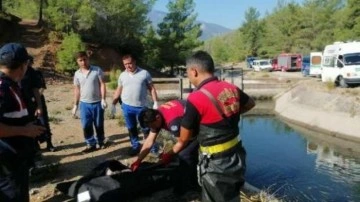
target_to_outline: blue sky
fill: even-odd
[[[266,11],[270,12],[274,9],[277,4],[278,0],[194,0],[195,4],[195,12],[199,14],[197,20],[218,24],[231,29],[235,29],[241,26],[244,20],[245,11],[252,7],[256,8],[261,14],[261,17],[265,15]],[[157,0],[154,6],[154,9],[159,11],[168,12],[167,8],[166,6],[169,0]],[[295,0],[295,2],[303,2],[303,0]],[[284,1],[288,2],[291,0],[286,0]]]

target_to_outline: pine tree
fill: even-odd
[[[360,40],[360,0],[347,0],[347,2],[346,6],[343,10],[342,16],[343,16],[337,27],[336,33],[337,39],[344,41],[356,40]]]
[[[159,44],[160,52],[160,58],[164,65],[170,66],[170,74],[173,75],[174,71],[174,67],[177,65],[184,64],[186,56],[188,55],[190,51],[202,44],[198,39],[201,35],[200,24],[195,22],[197,16],[194,12],[194,4],[193,0],[170,0],[167,6],[169,11],[163,20],[158,26],[159,28],[157,32],[160,38]]]
[[[250,7],[245,13],[245,22],[240,29],[243,35],[243,38],[244,44],[247,50],[247,54],[249,55],[256,56],[258,55],[258,51],[260,47],[260,41],[264,31],[264,26],[259,19],[260,15],[256,8]]]

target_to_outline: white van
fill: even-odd
[[[254,59],[253,64],[252,66],[254,71],[272,71],[272,69],[271,60],[269,59],[263,59],[259,60],[255,60]]]
[[[322,52],[311,52],[310,55],[310,60],[309,75],[312,76],[320,77],[322,72],[321,68],[322,56]]]
[[[342,87],[347,87],[351,84],[360,84],[360,42],[349,42],[345,43],[341,42],[336,42],[333,44],[327,45],[324,50],[323,55],[322,66],[321,64],[322,70],[321,76],[323,82],[334,82]]]

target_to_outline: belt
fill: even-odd
[[[200,151],[204,153],[211,154],[215,154],[226,151],[226,150],[230,149],[236,145],[240,142],[240,137],[238,136],[226,142],[220,144],[209,146],[201,146],[200,144]]]

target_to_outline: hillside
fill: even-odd
[[[6,14],[2,14],[0,21],[0,30],[8,30],[5,32],[1,32],[0,39],[0,46],[5,43],[12,42],[20,42],[26,47],[30,55],[34,56],[34,67],[43,70],[45,77],[51,81],[49,82],[58,81],[62,82],[71,81],[70,77],[55,71],[56,63],[56,53],[59,49],[61,42],[60,40],[55,40],[51,41],[48,37],[50,31],[45,28],[37,25],[37,20],[27,19],[22,19]],[[122,64],[119,53],[112,48],[103,46],[96,44],[86,44],[86,49],[91,51],[91,63],[102,67],[106,75],[113,68],[120,68],[123,70]],[[153,69],[147,69],[153,77],[167,77],[169,76]]]

